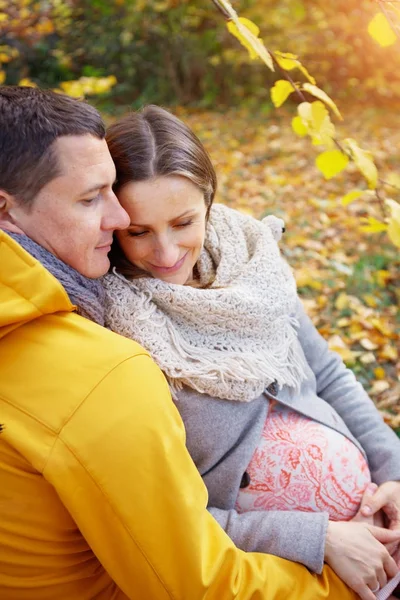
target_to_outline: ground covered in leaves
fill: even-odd
[[[284,218],[287,230],[281,243],[282,250],[295,272],[300,294],[309,313],[319,330],[366,387],[389,424],[400,433],[400,251],[390,244],[385,233],[373,234],[360,232],[360,218],[367,215],[382,219],[381,205],[369,192],[345,208],[339,200],[349,191],[366,187],[359,174],[350,167],[345,174],[326,182],[314,165],[316,151],[307,139],[300,139],[293,134],[290,124],[294,111],[256,114],[249,110],[231,110],[223,112],[200,112],[176,111],[196,132],[209,150],[218,173],[219,189],[217,200],[258,217],[271,213]],[[353,137],[364,148],[372,151],[382,179],[400,185],[400,110],[353,109],[345,113],[345,123],[338,128],[342,137]],[[387,185],[381,194],[399,201],[400,192]]]

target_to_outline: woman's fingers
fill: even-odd
[[[378,582],[373,585],[372,585],[371,589],[375,589],[379,584],[379,588],[383,588],[387,583],[388,579],[392,578],[390,577],[392,576],[388,575],[385,569],[386,567],[382,566],[382,567],[376,570],[376,577],[377,581]]]
[[[396,561],[390,554],[386,553],[384,560],[383,566],[387,576],[389,580],[390,579],[396,575],[398,574],[399,568],[397,565]]]
[[[353,590],[357,593],[361,600],[376,600],[376,598],[375,594],[372,590],[377,588],[378,584],[378,582],[377,581],[375,587],[372,583],[371,588],[364,583],[365,582],[363,582],[358,585],[353,587]]]

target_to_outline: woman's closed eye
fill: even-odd
[[[129,230],[131,231],[127,231],[127,235],[131,237],[143,237],[150,232],[147,230],[137,231]],[[173,227],[178,228],[184,228],[189,226],[193,224],[193,220],[191,218],[190,220],[182,222],[183,223],[178,223]]]
[[[128,236],[133,237],[142,237],[149,232],[146,230],[142,231],[128,231],[127,234]]]
[[[180,223],[177,224],[176,227],[181,228],[183,228],[191,225],[194,222],[191,220],[190,220]]]

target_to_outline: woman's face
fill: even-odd
[[[187,178],[179,176],[162,176],[151,180],[140,182],[131,182],[122,187],[117,197],[130,218],[129,228],[116,233],[119,244],[127,259],[136,266],[154,277],[170,283],[181,284],[189,283],[193,276],[193,268],[203,247],[207,212],[203,192]]]

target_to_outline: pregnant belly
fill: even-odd
[[[247,470],[250,477],[250,486],[240,489],[235,508],[239,513],[254,510],[295,510],[311,512],[328,512],[331,520],[349,520],[356,514],[365,488],[371,480],[368,465],[362,454],[350,440],[334,430],[275,403],[270,409],[259,444],[252,458]]]

